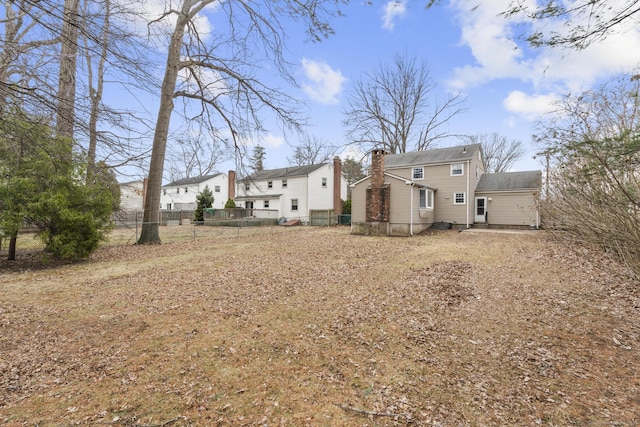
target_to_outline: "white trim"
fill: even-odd
[[[464,168],[464,163],[452,163],[451,165],[450,172],[450,176],[464,176],[465,173],[464,172],[465,166]],[[461,173],[457,174],[454,174],[454,169],[455,166],[460,166]],[[455,169],[456,170],[458,170],[458,168]]]
[[[424,169],[424,167],[412,167],[411,172],[412,180],[424,180],[425,176]],[[421,177],[419,177],[419,178],[414,175],[416,175],[415,172],[419,170],[421,173],[420,172]]]
[[[453,195],[453,204],[456,205],[466,205],[466,192],[454,192]],[[459,195],[457,194],[461,194],[464,200],[463,202],[456,202],[456,195]]]

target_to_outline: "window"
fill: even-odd
[[[322,180],[322,188],[326,188],[327,186],[327,178],[323,177]]]
[[[269,208],[269,200],[265,200],[264,203],[264,207],[265,209]]]
[[[189,192],[188,191],[188,187],[185,187],[184,190],[185,193]]]
[[[273,188],[273,183],[272,181],[268,181],[268,188],[271,189]]]
[[[214,190],[217,194],[218,193],[221,191],[221,187],[218,185],[217,184],[214,188]]]
[[[163,195],[167,195],[167,190],[165,189],[163,189]]]
[[[249,183],[245,183],[245,190],[248,191],[250,190],[250,185]]]
[[[172,203],[171,205],[171,203],[167,203],[166,208],[167,210],[171,210]]]
[[[424,169],[420,167],[421,168],[413,168],[412,177],[415,180],[420,180],[424,179]]]
[[[287,181],[288,180],[284,179],[282,181],[282,188],[287,188]]]
[[[176,191],[177,194],[181,193],[180,192],[180,188],[177,188]]]
[[[454,194],[454,204],[457,205],[465,204],[465,193],[463,192],[457,192],[455,193]]]
[[[420,189],[420,194],[419,198],[420,200],[419,204],[419,208],[424,209],[433,209],[433,197],[434,193],[433,190],[425,189]]]
[[[298,209],[298,199],[292,199],[291,202],[291,210],[293,211],[297,211]]]
[[[452,164],[451,167],[451,175],[454,176],[460,176],[464,174],[463,164],[461,163],[457,164]]]

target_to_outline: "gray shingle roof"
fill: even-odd
[[[480,144],[468,144],[459,146],[435,149],[406,153],[385,155],[384,160],[385,168],[393,168],[418,165],[422,165],[440,163],[446,163],[458,161],[464,161],[469,160],[476,156],[480,148]]]
[[[222,174],[218,173],[216,174],[196,177],[186,178],[180,179],[167,184],[162,187],[180,186],[198,184],[208,180]]]
[[[299,166],[275,169],[259,171],[255,172],[242,180],[255,181],[283,178],[306,176],[318,169],[326,165],[327,163],[310,165],[303,166]]]
[[[542,175],[540,170],[535,171],[511,172],[488,174],[483,174],[480,179],[477,186],[476,191],[525,190],[531,190],[540,189],[542,185]]]

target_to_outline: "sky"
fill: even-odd
[[[523,29],[562,30],[553,23],[541,28],[537,23],[508,20],[499,14],[507,9],[512,0],[495,0],[473,3],[467,0],[446,0],[431,8],[425,8],[426,0],[374,1],[355,0],[343,9],[344,16],[332,20],[335,35],[319,43],[307,42],[296,26],[287,31],[288,58],[294,65],[293,72],[300,86],[285,89],[292,95],[306,104],[311,125],[307,130],[310,135],[340,146],[348,142],[342,122],[349,95],[355,82],[380,65],[389,64],[395,54],[404,54],[425,63],[438,88],[433,94],[436,101],[445,97],[447,93],[459,93],[466,97],[466,111],[453,119],[446,125],[450,134],[469,135],[497,133],[508,138],[523,141],[527,154],[512,167],[513,171],[543,169],[542,163],[533,156],[541,149],[531,143],[535,123],[561,96],[586,90],[621,72],[632,72],[640,63],[640,29],[636,27],[622,28],[620,32],[579,51],[562,48],[531,48],[516,37]],[[270,169],[288,166],[297,140],[287,139],[277,125],[267,123],[268,133],[260,140],[251,143],[263,145],[266,151],[265,168]],[[215,28],[216,7],[205,10],[199,24],[204,28]],[[464,144],[463,139],[451,138],[439,142],[438,147]],[[235,167],[232,161],[217,166],[222,173]],[[341,149],[341,157],[355,153]],[[610,0],[612,4],[624,0]]]

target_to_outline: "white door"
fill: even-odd
[[[475,197],[475,217],[474,222],[479,223],[485,223],[486,219],[487,207],[487,197]]]

